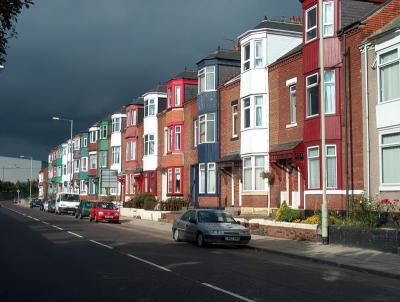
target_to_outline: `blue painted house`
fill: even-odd
[[[194,134],[198,137],[195,140],[198,151],[198,164],[191,167],[191,183],[195,184],[192,194],[195,203],[197,199],[199,206],[221,206],[219,182],[217,163],[220,158],[219,109],[218,87],[227,81],[240,73],[240,52],[233,50],[218,49],[201,60],[197,63],[198,71],[198,111],[197,118],[194,122],[197,129]]]

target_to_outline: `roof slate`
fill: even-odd
[[[371,14],[376,10],[385,5],[387,1],[383,3],[377,3],[355,0],[341,0],[341,24],[340,28],[342,29],[346,27],[362,20]]]
[[[254,30],[261,29],[272,29],[290,31],[298,32],[302,33],[302,24],[288,22],[286,21],[282,21],[263,19],[257,26],[253,28]]]
[[[178,79],[182,78],[187,79],[192,79],[196,80],[198,76],[198,75],[197,71],[191,70],[184,70],[173,77],[172,79]]]
[[[236,61],[240,61],[241,57],[240,56],[240,52],[235,50],[219,49],[217,49],[217,50],[211,53],[206,57],[200,60],[197,64],[203,61],[203,60],[218,59]]]

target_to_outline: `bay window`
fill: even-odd
[[[208,163],[207,166],[207,192],[208,194],[212,194],[216,193],[216,164],[214,163]]]
[[[108,162],[108,151],[99,151],[99,162],[100,168],[107,168]]]
[[[95,154],[90,154],[89,157],[89,163],[90,169],[97,169],[97,155]]]
[[[87,136],[85,136],[87,135],[83,136],[82,141],[82,147],[86,148],[87,146]]]
[[[204,68],[198,71],[198,82],[199,83],[198,88],[198,93],[215,90],[215,66],[208,66]]]
[[[255,47],[254,56],[255,54],[254,62],[254,66],[257,68],[263,67],[263,52],[262,41],[260,40],[256,41],[255,42]]]
[[[144,100],[144,117],[151,116],[155,116],[155,99]]]
[[[74,173],[79,173],[80,169],[80,161],[79,159],[75,159],[74,162]]]
[[[199,143],[211,143],[215,142],[215,113],[210,113],[199,116],[199,130],[200,128],[199,139],[200,139]]]
[[[175,106],[179,106],[183,105],[181,103],[181,87],[179,86],[175,86]]]
[[[136,160],[136,142],[135,140],[131,140],[126,143],[126,159],[127,161]]]
[[[325,104],[325,113],[326,113],[330,114],[335,113],[336,109],[335,94],[335,70],[328,70],[324,72],[324,76]]]
[[[86,157],[82,157],[81,160],[81,171],[83,172],[87,172],[88,168],[88,158]]]
[[[100,128],[100,139],[107,139],[108,132],[107,129],[107,125],[102,125]]]
[[[310,147],[307,149],[308,169],[308,188],[311,189],[319,189],[320,187],[320,166],[319,151],[319,147],[317,146],[315,147]]]
[[[156,190],[155,191],[156,185],[156,175],[155,171],[147,171],[143,173],[144,177],[144,181],[143,188],[144,193],[148,193],[155,194]]]
[[[177,151],[181,150],[181,126],[175,126],[175,137],[174,142],[175,144],[174,149]]]
[[[86,187],[85,180],[80,180],[80,191],[81,195],[82,193],[86,193]]]
[[[154,143],[155,145],[154,138],[154,134],[148,134],[144,136],[144,155],[154,155]]]
[[[173,89],[169,88],[167,90],[167,106],[168,108],[172,107],[172,90]]]
[[[326,148],[326,172],[327,188],[337,188],[337,162],[336,145],[327,145]]]
[[[96,184],[94,179],[92,178],[90,178],[89,181],[89,194],[91,195],[95,195],[96,193]]]
[[[306,91],[307,117],[310,117],[318,114],[318,74],[314,74],[307,77],[306,78]]]
[[[317,6],[314,6],[306,10],[305,16],[306,14],[306,34],[305,41],[308,42],[313,40],[317,38]]]
[[[328,37],[333,36],[334,30],[334,6],[333,1],[323,2],[323,35],[324,37]]]
[[[250,42],[243,47],[243,60],[242,71],[246,71],[246,70],[250,69]]]
[[[137,110],[132,110],[130,111],[129,120],[129,125],[131,126],[135,126],[137,123]]]
[[[379,99],[380,103],[400,99],[400,53],[399,55],[400,50],[397,48],[384,52],[386,53],[379,54],[378,65],[378,70],[379,86],[380,90]]]
[[[172,193],[173,179],[173,171],[172,169],[168,169],[167,183],[167,187],[168,193]]]
[[[204,194],[205,192],[205,174],[206,176],[205,169],[205,165],[206,164],[202,163],[200,164],[199,165],[199,192],[200,194]]]
[[[243,158],[243,191],[266,191],[266,186],[264,178],[262,178],[261,173],[265,171],[266,167],[265,166],[266,161],[264,155],[259,155]]]
[[[255,119],[256,127],[262,127],[263,125],[263,119],[264,113],[263,115],[264,110],[263,101],[263,97],[261,96],[255,96]]]
[[[113,118],[112,121],[112,131],[113,133],[118,132],[122,131],[121,130],[121,117],[116,117],[118,118]]]
[[[96,130],[92,131],[90,131],[90,143],[95,143],[97,140],[98,131]]]
[[[244,122],[244,129],[250,128],[251,122],[251,113],[250,102],[250,98],[245,98],[243,102]]]
[[[183,168],[181,167],[176,167],[174,168],[168,168],[167,171],[167,190],[169,194],[181,194],[182,192],[182,181],[181,183]]]
[[[112,164],[120,164],[120,159],[121,147],[117,146],[113,147],[112,148]]]
[[[135,193],[135,181],[134,174],[129,174],[129,193],[131,194]]]
[[[265,104],[264,98],[261,94],[256,96],[248,97],[243,100],[243,129],[256,128],[266,127],[266,123]]]
[[[381,181],[381,185],[386,186],[394,185],[399,186],[400,184],[400,160],[399,162],[400,154],[400,130],[399,132],[389,133],[380,135],[380,167]]]

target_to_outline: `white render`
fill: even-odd
[[[117,170],[119,174],[120,172],[121,174],[122,166],[122,137],[121,130],[117,132],[113,132],[111,133],[111,137],[110,148],[115,147],[120,147],[120,162],[117,164],[111,164],[111,166],[110,166],[112,170]],[[122,130],[124,126],[124,124],[122,120],[124,118],[126,118],[126,114],[116,113],[118,114],[113,114],[110,119],[121,118],[121,129]],[[120,191],[120,187],[118,190]]]
[[[68,173],[68,167],[70,156],[69,152],[68,151],[68,145],[69,144],[65,143],[63,144],[62,145],[63,150],[62,159],[62,165],[61,169],[62,177],[62,190],[60,191],[67,192],[68,190],[68,183],[70,180],[70,176]],[[65,175],[64,170],[64,164],[67,168],[67,172]],[[67,186],[65,186],[65,183],[67,183]]]
[[[269,98],[268,75],[268,66],[290,50],[302,43],[302,32],[285,31],[266,28],[261,28],[254,30],[250,30],[239,36],[239,40],[241,47],[241,76],[240,87],[241,109],[241,143],[240,154],[242,158],[251,156],[262,155],[266,155],[265,169],[269,171]],[[262,96],[263,106],[263,125],[256,127],[255,122],[255,96]],[[244,99],[250,98],[250,127],[245,129],[244,122]],[[262,49],[262,65],[258,67],[255,66],[255,46],[256,41],[261,41]],[[249,68],[244,71],[245,54],[244,47],[250,44],[250,53]],[[267,191],[269,191],[269,186],[267,185]]]
[[[166,93],[156,93],[150,92],[143,95],[145,102],[151,99],[155,99],[155,116],[150,116],[144,117],[143,124],[143,140],[145,135],[154,134],[154,155],[144,155],[143,160],[143,171],[153,171],[157,169],[158,163],[158,128],[157,115],[159,102],[159,98],[166,98]]]

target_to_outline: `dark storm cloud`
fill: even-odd
[[[88,128],[95,122],[149,89],[160,81],[164,81],[185,67],[194,67],[196,62],[219,45],[231,48],[233,43],[226,39],[235,39],[239,34],[256,25],[264,15],[275,18],[300,14],[300,6],[298,0],[112,0],[37,0],[32,8],[23,12],[17,25],[18,39],[10,41],[6,67],[0,74],[0,155],[17,156],[23,152],[44,160],[49,149],[66,140],[69,132],[68,124],[50,120],[55,115],[74,119],[76,131]]]

